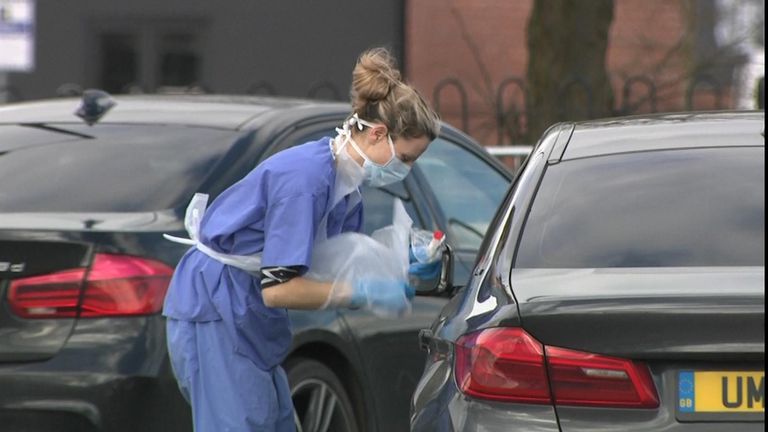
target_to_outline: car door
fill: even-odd
[[[446,232],[447,241],[456,252],[459,268],[453,273],[457,285],[465,284],[488,225],[504,197],[512,175],[500,164],[490,157],[475,143],[465,137],[446,134],[432,142],[427,150],[417,161],[413,173],[403,182],[384,188],[364,190],[365,216],[370,224],[365,230],[371,230],[390,224],[392,203],[396,195],[402,199],[414,220],[414,225],[429,230],[439,229]],[[342,311],[343,315],[358,345],[372,391],[369,396],[375,399],[380,421],[393,426],[390,430],[408,430],[408,424],[399,421],[408,417],[410,398],[423,371],[425,356],[418,343],[418,331],[429,326],[449,299],[445,295],[414,297],[412,314],[397,320],[371,319],[370,315],[359,311]]]

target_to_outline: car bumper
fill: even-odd
[[[519,431],[542,432],[560,432],[553,407],[544,405],[498,404],[471,400],[458,393],[451,397],[447,406],[442,409],[427,410],[412,419],[411,432],[444,431],[467,431],[500,432]]]
[[[471,399],[462,394],[456,386],[451,370],[451,362],[445,359],[428,363],[418,388],[414,394],[412,410],[411,432],[444,432],[463,431],[503,432],[516,431],[545,432],[560,432],[554,407],[550,405],[534,405],[501,403]]]
[[[80,320],[65,346],[52,358],[41,362],[0,364],[0,429],[7,431],[41,432],[48,431],[172,431],[191,430],[191,417],[188,406],[180,394],[168,362],[165,346],[164,319],[159,316],[123,319]]]

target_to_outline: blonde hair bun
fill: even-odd
[[[439,118],[423,98],[414,88],[403,82],[394,58],[386,48],[373,48],[362,53],[359,57],[352,74],[352,84],[350,92],[352,109],[352,114],[357,114],[360,118],[368,121],[384,123],[389,129],[389,133],[395,137],[403,136],[411,138],[425,136],[434,139],[439,132]]]
[[[359,58],[353,71],[352,90],[352,102],[353,106],[364,106],[369,102],[373,102],[384,99],[389,93],[392,87],[398,84],[401,79],[401,75],[395,64],[395,60],[387,50],[383,48],[374,48],[363,53]]]

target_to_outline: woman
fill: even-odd
[[[286,308],[363,307],[375,304],[397,313],[408,308],[409,287],[401,281],[356,280],[345,290],[332,290],[332,284],[310,280],[303,276],[309,270],[314,243],[346,231],[359,231],[362,226],[362,207],[358,186],[363,182],[375,187],[404,179],[413,163],[438,134],[439,120],[422,97],[411,87],[403,83],[388,51],[380,48],[362,53],[354,69],[351,93],[352,113],[335,139],[328,137],[285,150],[264,161],[244,178],[222,193],[202,216],[197,244],[179,262],[166,298],[163,314],[167,317],[168,345],[174,372],[183,393],[192,406],[195,431],[294,431],[293,409],[287,378],[281,367],[292,341]]]

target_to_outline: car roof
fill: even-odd
[[[716,112],[678,113],[628,117],[598,120],[575,123],[573,132],[561,160],[565,160],[627,152],[691,148],[737,146],[764,146],[764,111],[723,111]]]
[[[157,125],[177,127],[206,127],[237,131],[258,129],[268,143],[271,135],[303,122],[327,121],[338,122],[350,114],[350,104],[346,102],[315,100],[284,96],[223,95],[209,94],[143,94],[139,95],[112,95],[116,105],[105,114],[97,124],[128,125]],[[84,125],[83,121],[74,114],[82,102],[80,98],[57,98],[0,105],[0,125],[36,124],[55,125],[77,124]],[[441,136],[451,137],[461,143],[474,142],[472,138],[458,129],[443,122],[441,128]],[[475,145],[475,150],[483,150],[480,146]]]
[[[252,128],[259,122],[255,120],[269,112],[287,111],[304,112],[344,112],[349,110],[349,103],[310,100],[287,97],[274,97],[227,95],[114,95],[113,98],[116,104],[99,122],[99,124],[154,124],[210,127],[237,130],[249,124]],[[80,98],[62,98],[10,104],[0,107],[0,124],[39,123],[51,124],[84,123],[74,113],[80,104]]]

